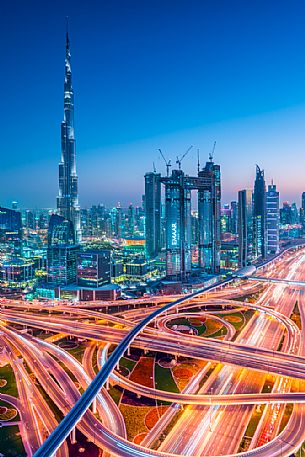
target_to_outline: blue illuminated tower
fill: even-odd
[[[198,176],[201,180],[201,184],[198,193],[198,208],[199,230],[199,244],[198,248],[199,266],[209,273],[219,273],[220,269],[220,253],[221,241],[220,218],[221,196],[221,177],[220,166],[215,164],[210,155],[210,159],[201,171],[199,171]]]
[[[159,173],[151,172],[145,174],[145,225],[146,247],[146,251],[149,258],[155,258],[161,250],[161,180],[161,176]]]
[[[264,175],[264,170],[261,170],[257,164],[256,169],[256,177],[254,186],[253,199],[253,250],[254,258],[258,258],[260,257],[265,258],[267,253],[267,238],[266,215],[266,189]]]
[[[65,78],[64,85],[64,119],[61,124],[61,161],[59,165],[59,194],[57,198],[57,206],[59,214],[68,220],[72,222],[74,227],[76,240],[78,243],[81,239],[80,216],[80,208],[78,202],[78,177],[76,171],[76,157],[75,148],[74,125],[74,94],[72,85],[71,59],[69,37],[67,31],[66,38]]]

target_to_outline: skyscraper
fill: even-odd
[[[302,226],[302,232],[304,235],[305,231],[305,191],[304,193],[303,191],[301,200],[300,217],[300,223]]]
[[[243,267],[251,264],[252,260],[253,250],[253,223],[252,192],[250,189],[238,191],[238,236],[239,258],[239,266]]]
[[[76,171],[76,157],[75,148],[74,125],[74,94],[72,85],[71,59],[69,37],[67,31],[66,38],[65,76],[64,87],[64,119],[61,124],[61,161],[59,165],[59,194],[57,198],[57,207],[60,215],[73,223],[77,243],[81,240],[80,209],[78,202],[78,177]]]
[[[50,219],[48,233],[48,249],[47,256],[48,278],[48,282],[54,285],[66,285],[76,281],[76,261],[79,250],[79,246],[75,242],[75,233],[73,223],[63,217],[56,214],[53,214]]]
[[[185,280],[191,274],[191,241],[192,237],[191,216],[191,192],[187,184],[183,170],[173,170],[171,176],[166,178],[161,178],[165,185],[165,209],[166,231],[166,274],[168,279],[175,280]]]
[[[266,196],[266,214],[267,236],[267,254],[276,254],[279,250],[279,193],[276,189],[276,185],[272,184],[268,186],[268,190]]]
[[[199,266],[209,272],[214,273],[218,273],[220,269],[220,258],[221,236],[220,218],[221,206],[221,183],[220,166],[213,163],[212,156],[203,169],[197,174],[201,178],[202,184],[198,190],[198,208],[199,230]]]
[[[266,218],[266,189],[264,175],[264,170],[261,170],[257,164],[256,169],[256,177],[254,186],[253,201],[253,250],[254,258],[258,258],[260,257],[265,258],[267,251],[267,241]]]
[[[146,252],[149,258],[156,257],[161,249],[161,183],[160,179],[161,177],[160,173],[150,172],[145,174],[145,226],[146,248]]]

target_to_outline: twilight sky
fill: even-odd
[[[268,182],[273,178],[281,193],[281,200],[299,201],[305,186],[305,2],[301,0],[280,1],[276,0],[85,0],[11,0],[0,2],[0,92],[0,205],[9,205],[14,198],[24,207],[50,207],[55,205],[58,186],[57,170],[60,157],[60,125],[63,115],[63,90],[65,39],[65,15],[69,16],[73,79],[75,95],[75,128],[79,182],[80,204],[84,207],[97,203],[112,205],[119,201],[124,205],[140,202],[144,182],[143,173],[151,170],[153,160],[158,170],[166,171],[158,152],[158,147],[173,161],[193,143],[193,151],[185,158],[183,167],[188,174],[196,172],[196,149],[199,148],[203,165],[216,139],[215,162],[220,163],[222,170],[223,203],[235,199],[237,190],[252,186],[256,162],[264,169]]]

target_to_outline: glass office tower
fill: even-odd
[[[251,264],[253,257],[253,212],[252,191],[249,189],[245,190],[238,191],[238,239],[239,257],[238,261],[239,263],[239,267],[244,267]]]
[[[146,249],[147,257],[152,258],[157,256],[161,249],[161,180],[160,182],[161,175],[154,172],[145,173],[145,227]]]
[[[221,209],[221,181],[220,166],[215,164],[211,159],[197,175],[203,180],[198,192],[198,208],[199,230],[199,249],[198,253],[199,259],[199,266],[209,272],[214,273],[218,273],[220,269],[221,225],[220,227]]]
[[[266,189],[264,175],[264,170],[261,170],[257,164],[256,169],[256,177],[254,186],[253,201],[253,254],[255,259],[260,257],[265,258],[267,253],[267,239],[266,216]]]

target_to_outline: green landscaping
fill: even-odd
[[[8,382],[4,386],[0,388],[0,393],[11,395],[17,398],[18,398],[18,392],[16,383],[14,373],[10,365],[8,364],[0,368],[0,379],[4,379]]]
[[[0,428],[0,453],[7,457],[26,457],[26,453],[23,445],[18,426],[13,425],[11,426],[4,426]]]
[[[128,358],[124,357],[122,357],[119,362],[120,367],[122,367],[126,368],[131,372],[136,364],[136,362]]]
[[[155,365],[155,369],[154,373],[155,377],[155,385],[156,389],[175,393],[179,393],[179,390],[173,378],[171,370],[168,368],[161,367],[157,362]]]
[[[122,391],[121,391],[115,386],[111,386],[108,391],[108,392],[114,401],[117,405],[119,404],[122,396]]]
[[[259,405],[253,408],[252,416],[249,422],[245,433],[241,441],[239,449],[238,453],[239,452],[247,451],[249,447],[260,420],[262,416],[265,406],[266,405]]]

